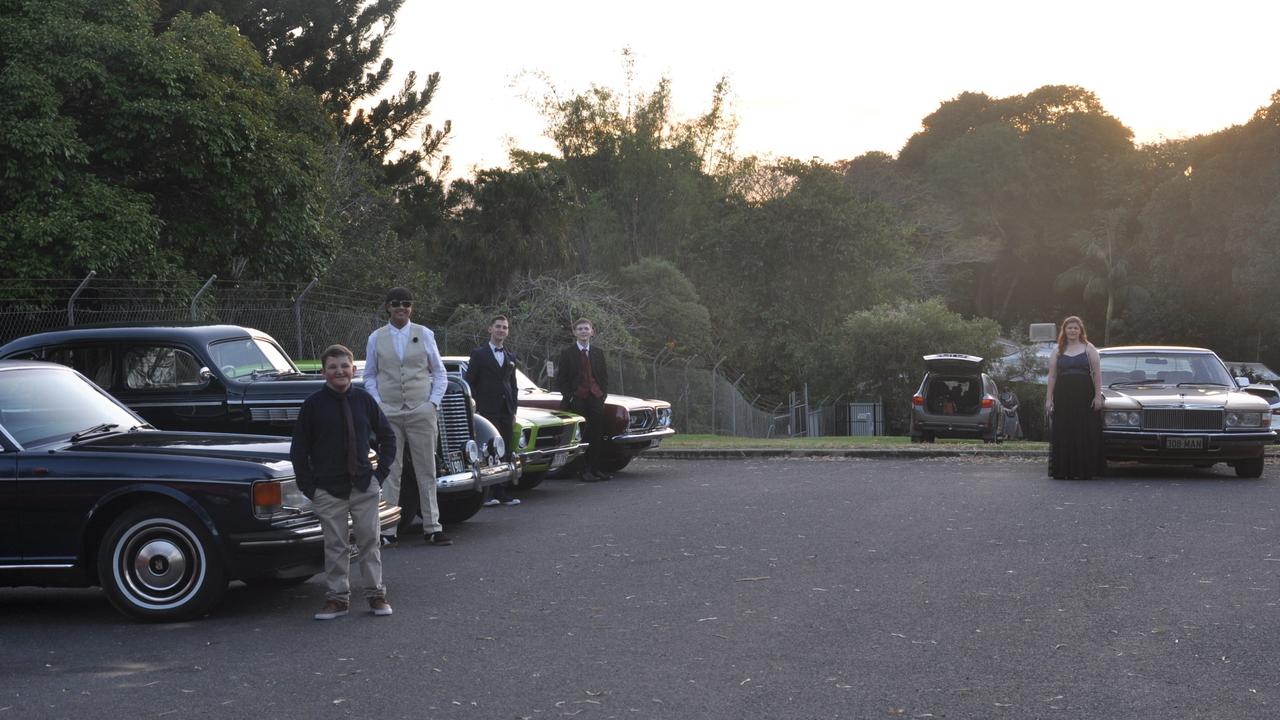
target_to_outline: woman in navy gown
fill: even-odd
[[[1078,316],[1070,316],[1062,321],[1057,343],[1057,350],[1050,363],[1046,401],[1046,409],[1051,418],[1049,474],[1056,479],[1091,479],[1102,465],[1100,412],[1102,404],[1100,362],[1097,349],[1088,341],[1083,322]]]

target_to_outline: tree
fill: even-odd
[[[949,310],[938,298],[924,301],[880,305],[848,315],[826,352],[816,353],[810,369],[821,382],[815,383],[817,391],[831,394],[848,393],[854,397],[883,400],[887,425],[893,433],[905,433],[909,422],[910,399],[924,372],[922,356],[940,352],[966,353],[986,358],[992,358],[999,326],[994,320],[983,318],[968,319]]]
[[[577,213],[570,228],[579,272],[608,272],[619,264],[634,263],[647,256],[679,261],[696,229],[709,219],[715,202],[724,194],[713,173],[733,166],[733,135],[737,122],[728,106],[729,85],[724,78],[714,87],[708,111],[694,120],[680,121],[671,116],[671,80],[663,77],[650,93],[633,91],[629,84],[622,92],[594,85],[585,92],[562,96],[546,78],[547,90],[537,103],[547,123],[546,133],[558,148],[558,157],[550,158],[550,167],[565,180],[565,188]],[[633,58],[624,50],[623,59],[630,78]]]
[[[486,329],[493,314],[503,313],[510,318],[512,330],[511,344],[530,363],[554,358],[558,348],[572,341],[572,324],[582,316],[591,320],[602,345],[612,351],[635,351],[638,344],[632,331],[637,325],[637,309],[619,295],[609,283],[597,277],[579,275],[563,280],[547,276],[526,279],[515,285],[509,293],[490,305],[465,304],[458,306],[446,324],[451,327],[473,327],[475,334],[462,340],[467,349],[487,337]],[[528,369],[536,376],[539,369],[531,364]]]
[[[995,250],[990,260],[977,264],[966,308],[1010,324],[1057,313],[1055,298],[1042,292],[1051,285],[1060,268],[1076,264],[1077,246],[1069,240],[1076,231],[1091,225],[1095,213],[1110,207],[1102,194],[1116,161],[1133,152],[1131,132],[1107,113],[1093,93],[1075,86],[1045,86],[1025,95],[998,99],[968,92],[945,104],[923,121],[924,130],[910,139],[900,155],[901,164],[931,184],[940,197],[959,211],[963,220],[958,239],[968,244],[973,238],[990,240]]]
[[[724,203],[719,224],[709,227],[698,237],[699,251],[688,258],[689,276],[698,279],[700,293],[716,320],[716,338],[734,361],[734,368],[781,396],[801,381],[807,358],[815,348],[829,343],[844,317],[853,312],[896,297],[911,281],[903,272],[900,254],[906,249],[896,215],[883,203],[862,201],[836,168],[816,162],[783,161],[773,169],[787,177],[788,190],[757,205],[738,199]]]
[[[281,280],[311,277],[326,265],[334,251],[319,215],[323,201],[321,142],[333,132],[311,91],[291,87],[278,72],[265,68],[252,47],[216,17],[180,15],[164,26],[151,4],[138,0],[50,0],[46,2],[9,2],[0,7],[0,119],[0,173],[0,246],[13,272],[29,276],[78,276],[89,270],[151,278],[217,274],[230,279],[246,275]]]
[[[1107,346],[1111,344],[1112,328],[1117,319],[1120,304],[1132,296],[1146,297],[1146,290],[1136,283],[1131,272],[1132,264],[1128,247],[1132,232],[1131,211],[1125,208],[1115,208],[1100,214],[1098,223],[1094,228],[1078,231],[1072,238],[1080,248],[1082,259],[1080,263],[1064,271],[1057,279],[1056,284],[1059,289],[1080,288],[1086,302],[1099,299],[1105,302],[1102,343]]]
[[[648,258],[624,267],[617,272],[617,285],[621,294],[635,306],[640,315],[635,333],[641,349],[651,354],[657,354],[665,350],[673,354],[688,356],[710,352],[712,324],[709,311],[701,302],[693,284],[672,262]]]

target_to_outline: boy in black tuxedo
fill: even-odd
[[[592,321],[581,317],[574,324],[575,342],[562,350],[557,363],[555,381],[556,388],[562,395],[561,407],[585,417],[584,438],[589,444],[586,455],[586,468],[583,473],[583,481],[590,482],[608,480],[610,476],[600,469],[603,452],[602,439],[604,431],[604,400],[608,393],[608,374],[605,353],[590,343],[595,333]]]
[[[510,460],[514,442],[512,435],[517,404],[516,363],[515,353],[504,346],[510,327],[509,319],[501,314],[492,319],[488,329],[490,337],[489,342],[471,350],[465,378],[471,389],[477,412],[494,424],[507,446],[507,454],[504,460]],[[490,486],[491,496],[485,500],[485,506],[518,505],[520,500],[509,496],[503,485]]]

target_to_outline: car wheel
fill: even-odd
[[[454,492],[439,494],[437,498],[440,523],[444,525],[457,524],[465,521],[473,516],[481,509],[484,497],[482,492]]]
[[[1258,478],[1262,476],[1265,463],[1264,458],[1260,457],[1245,460],[1241,460],[1234,463],[1235,471],[1237,476],[1243,478]]]
[[[530,490],[540,485],[547,475],[547,471],[540,471],[538,472],[527,472],[523,474],[516,485],[512,486],[512,490],[521,491]]]
[[[224,568],[213,538],[200,521],[185,509],[169,504],[148,504],[130,509],[113,521],[102,538],[97,559],[99,580],[111,604],[124,614],[144,621],[167,622],[191,619],[206,614],[222,596],[227,584]]]
[[[633,458],[632,456],[626,456],[622,457],[610,457],[603,460],[600,465],[601,470],[611,473],[620,471],[627,467]]]

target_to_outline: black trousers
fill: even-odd
[[[605,433],[604,411],[605,412],[603,399],[589,394],[586,398],[573,397],[570,402],[570,410],[584,417],[584,438],[589,444],[586,454],[586,461],[587,467],[594,471],[600,471],[604,458],[604,445],[603,441]]]
[[[499,435],[505,443],[506,451],[502,459],[509,462],[513,456],[517,440],[513,438],[514,416],[506,413],[498,415],[482,415],[494,425]],[[503,500],[508,498],[505,485],[493,485],[486,489],[486,496]]]

